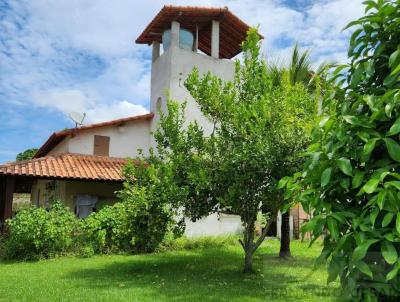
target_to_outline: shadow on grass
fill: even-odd
[[[206,249],[189,252],[181,252],[134,256],[127,257],[104,265],[98,268],[83,268],[70,273],[66,278],[73,279],[81,289],[97,287],[102,289],[121,290],[130,294],[137,292],[143,297],[154,300],[179,301],[245,301],[250,300],[289,301],[312,301],[303,297],[309,295],[317,301],[328,301],[334,292],[323,285],[304,282],[304,274],[288,274],[287,271],[297,266],[299,270],[308,272],[312,267],[310,258],[284,261],[274,256],[268,255],[258,255],[255,260],[256,273],[249,275],[241,274],[242,255],[228,249]]]

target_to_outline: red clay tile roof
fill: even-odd
[[[211,20],[220,20],[220,58],[226,58],[230,59],[241,52],[241,44],[245,39],[249,26],[229,11],[228,7],[220,8],[201,7],[179,6],[164,6],[161,10],[148,25],[142,33],[136,40],[136,44],[146,44],[150,45],[153,41],[161,42],[161,35],[163,31],[170,28],[172,20],[180,23],[181,27],[196,33],[196,24],[199,34],[198,48],[205,53],[211,55]]]
[[[39,149],[33,158],[39,158],[46,155],[50,151],[57,145],[65,138],[69,135],[74,134],[81,131],[86,130],[103,127],[117,125],[132,121],[151,120],[154,116],[153,112],[148,114],[140,115],[124,118],[114,120],[105,122],[87,125],[81,127],[68,129],[53,133],[48,139]]]
[[[8,163],[0,165],[0,175],[29,176],[41,178],[80,180],[113,181],[123,181],[122,170],[123,165],[127,163],[128,159],[109,157],[67,153],[62,153],[25,161]]]

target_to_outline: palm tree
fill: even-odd
[[[292,85],[299,83],[301,83],[308,88],[310,92],[315,93],[317,90],[317,81],[315,81],[322,73],[326,68],[327,64],[324,63],[319,66],[315,72],[313,70],[310,58],[310,52],[308,49],[303,51],[300,50],[297,42],[293,48],[289,64],[270,64],[268,66],[273,85],[280,86],[284,80],[284,76],[288,76],[286,80]],[[290,244],[290,209],[282,214],[281,225],[281,234],[280,257],[291,257]]]

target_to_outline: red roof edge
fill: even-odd
[[[72,128],[53,133],[47,140],[39,149],[36,153],[33,158],[38,158],[46,155],[65,138],[69,135],[85,130],[93,129],[103,127],[116,125],[121,124],[127,122],[135,121],[150,120],[154,117],[154,113],[150,113],[146,114],[129,117],[93,124],[87,125],[80,127],[76,128]]]

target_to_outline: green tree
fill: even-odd
[[[284,83],[292,85],[301,84],[305,86],[308,90],[316,98],[318,104],[321,93],[321,86],[325,83],[323,74],[327,67],[327,64],[323,63],[314,71],[311,63],[309,50],[300,50],[297,42],[293,48],[288,64],[279,65],[275,63],[268,66],[268,71],[271,75],[273,85],[278,87],[283,85]],[[300,138],[296,136],[292,136],[290,141],[286,142],[283,150],[290,150],[289,154],[289,158],[284,155],[279,159],[284,162],[289,161],[289,165],[284,165],[280,162],[275,167],[276,171],[271,173],[281,177],[292,175],[300,166],[302,162],[298,156],[295,163],[290,157],[300,152],[305,150],[309,141],[310,137],[306,135]],[[284,258],[291,257],[290,246],[290,209],[285,205],[285,211],[282,211],[281,230],[281,242],[279,256]],[[301,117],[310,123],[310,127],[314,120],[315,115]],[[278,193],[276,198],[283,198],[283,194]],[[293,153],[292,147],[295,147],[295,153]]]
[[[180,106],[175,102],[168,101],[168,115],[162,114],[159,127],[155,134],[157,145],[157,157],[149,160],[159,161],[151,167],[164,170],[163,175],[167,189],[163,194],[173,193],[175,208],[183,208],[183,215],[195,220],[214,212],[225,211],[240,215],[244,229],[243,237],[240,241],[245,254],[244,271],[251,272],[253,255],[265,238],[270,224],[274,221],[282,199],[275,196],[277,192],[277,181],[281,176],[270,173],[276,164],[287,164],[298,159],[292,155],[299,149],[303,149],[302,139],[309,130],[305,120],[313,117],[316,108],[315,102],[303,85],[289,85],[286,80],[281,86],[274,86],[266,65],[260,52],[260,42],[256,29],[251,29],[243,46],[243,64],[236,62],[234,81],[223,81],[210,73],[200,76],[196,69],[191,73],[184,84],[198,104],[204,116],[214,124],[214,130],[211,135],[206,135],[196,122],[185,125],[185,105]],[[264,209],[268,218],[263,226],[262,234],[257,238],[255,231],[258,215]],[[292,146],[293,137],[297,138],[298,144]],[[284,154],[286,161],[278,161]]]
[[[302,172],[297,174],[292,179],[284,178],[280,184],[287,185],[287,196],[301,192],[298,198],[302,201],[304,207],[315,216],[303,230],[312,232],[314,241],[324,233],[324,246],[320,259],[328,261],[329,281],[333,281],[339,276],[344,293],[353,301],[398,301],[400,294],[400,165],[400,147],[399,143],[400,119],[400,1],[364,1],[366,8],[366,16],[352,22],[347,26],[355,28],[350,40],[349,55],[350,63],[339,67],[332,73],[333,79],[337,84],[337,88],[324,96],[323,115],[313,134],[313,142],[308,151],[310,157]]]
[[[37,148],[31,148],[17,154],[16,159],[18,161],[28,160],[32,159],[38,150]]]
[[[124,167],[123,172],[125,180],[123,185],[123,189],[118,192],[118,197],[122,202],[125,208],[122,212],[117,210],[117,214],[121,213],[129,219],[127,234],[131,236],[130,244],[133,246],[134,251],[142,253],[154,251],[163,240],[168,232],[172,232],[176,235],[182,233],[181,229],[182,223],[179,219],[179,214],[177,211],[179,205],[178,200],[183,196],[180,192],[180,188],[176,186],[176,182],[172,182],[171,173],[172,166],[166,161],[160,161],[160,158],[152,155],[146,158],[142,157],[140,162],[131,161]],[[124,227],[120,228],[116,228],[118,236],[124,235]]]

